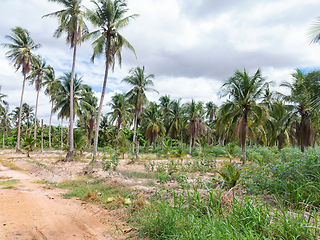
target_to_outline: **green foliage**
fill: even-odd
[[[238,150],[240,149],[237,144],[238,143],[233,142],[232,143],[228,143],[225,147],[225,150],[226,154],[228,157],[230,161],[231,162],[234,158],[238,156]]]
[[[33,152],[35,150],[34,145],[35,142],[34,137],[32,134],[25,134],[25,136],[23,140],[22,141],[23,148],[27,153],[27,157],[30,157],[30,152]]]
[[[119,156],[116,151],[113,151],[113,150],[109,152],[110,158],[109,160],[107,159],[105,153],[102,160],[102,163],[103,167],[102,167],[104,171],[108,171],[111,167],[113,170],[114,171],[116,171],[116,169],[119,163]]]
[[[240,178],[241,168],[238,167],[237,168],[235,164],[228,163],[230,164],[226,164],[219,170],[214,171],[220,176],[222,177],[224,181],[227,185],[228,190],[229,189],[235,186]]]
[[[187,154],[184,150],[183,152],[183,148],[179,147],[175,148],[171,153],[172,153],[174,157],[181,159],[183,159],[181,158],[187,155]]]
[[[282,153],[274,153],[274,155],[269,157],[269,162],[261,164],[260,166],[247,166],[243,175],[243,182],[249,191],[256,194],[262,194],[266,192],[274,195],[285,203],[295,207],[296,208],[306,208],[310,205],[318,207],[320,206],[320,195],[319,191],[320,187],[320,150],[308,148],[303,155],[296,149],[291,149],[287,148],[280,151]],[[260,154],[264,152],[260,150]],[[268,154],[272,154],[269,151]]]

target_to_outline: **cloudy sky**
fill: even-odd
[[[265,77],[276,82],[276,89],[282,81],[290,81],[292,72],[297,68],[304,69],[314,69],[320,67],[320,45],[310,45],[307,33],[310,25],[315,18],[320,15],[320,0],[229,0],[225,1],[209,0],[128,0],[129,15],[137,12],[141,16],[120,32],[135,47],[137,58],[130,52],[124,49],[122,68],[116,67],[114,72],[109,75],[105,104],[115,92],[127,92],[131,87],[120,82],[132,67],[145,66],[146,72],[155,74],[155,87],[161,94],[151,93],[147,94],[150,101],[157,101],[161,95],[169,94],[172,99],[182,98],[183,102],[193,100],[206,102],[212,101],[219,105],[224,101],[218,97],[222,83],[237,69],[241,70],[245,68],[253,74],[259,67]],[[56,18],[42,18],[43,15],[62,9],[61,5],[43,0],[0,0],[0,43],[7,43],[5,36],[11,33],[11,29],[19,26],[28,30],[36,43],[40,43],[43,47],[34,52],[46,58],[47,63],[55,68],[57,77],[61,76],[64,72],[71,71],[72,53],[63,36],[59,39],[53,38],[53,34],[58,25]],[[104,59],[97,59],[94,64],[90,62],[92,51],[91,42],[86,42],[78,50],[76,72],[83,77],[84,83],[92,85],[98,97],[101,93],[104,70]],[[3,93],[8,95],[7,99],[12,109],[19,105],[23,78],[21,72],[15,72],[4,54],[9,50],[0,46],[0,83]],[[50,111],[49,98],[42,93],[40,97],[38,116],[48,123]],[[34,107],[36,94],[33,86],[27,85],[23,101]],[[92,3],[88,0],[83,0],[83,5],[91,9]],[[55,116],[53,124],[59,124]],[[104,113],[109,110],[105,106]]]

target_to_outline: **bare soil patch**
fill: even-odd
[[[1,239],[22,239],[26,240],[37,239],[50,239],[54,240],[59,239],[123,239],[128,236],[122,233],[130,229],[122,218],[126,214],[125,209],[119,209],[111,211],[99,207],[76,199],[64,199],[59,195],[67,191],[62,189],[49,188],[44,184],[35,183],[40,179],[55,182],[71,179],[76,179],[78,175],[87,164],[89,160],[76,162],[64,162],[58,161],[63,156],[63,152],[56,151],[43,154],[32,154],[31,160],[22,154],[16,154],[12,151],[0,151],[0,160],[13,163],[30,174],[4,167],[0,163],[0,181],[3,182],[15,179],[19,181],[8,182],[8,185],[0,185],[0,233]]]

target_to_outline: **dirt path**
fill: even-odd
[[[16,187],[12,189],[0,189],[0,239],[11,240],[11,239],[36,240],[42,240],[46,239],[51,240],[88,239],[92,240],[109,239],[124,239],[125,236],[116,232],[117,219],[112,217],[115,213],[101,209],[97,206],[93,205],[74,199],[64,199],[58,196],[66,190],[59,189],[50,189],[43,185],[35,183],[36,178],[26,174],[3,167],[0,163],[0,179],[6,177],[20,181],[12,186]],[[119,223],[120,229],[125,226]]]

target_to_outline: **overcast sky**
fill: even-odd
[[[314,69],[320,67],[320,45],[309,45],[308,28],[314,19],[320,15],[320,0],[225,0],[128,0],[129,15],[137,12],[140,16],[120,32],[135,47],[137,58],[127,50],[122,51],[123,63],[122,68],[117,67],[109,75],[105,105],[116,91],[124,93],[131,87],[121,82],[131,68],[144,65],[147,74],[151,73],[155,75],[154,85],[160,94],[148,93],[149,100],[156,101],[163,95],[168,94],[173,99],[182,98],[183,102],[194,100],[207,102],[212,101],[219,105],[223,102],[218,93],[223,83],[237,69],[242,71],[245,67],[252,75],[259,67],[264,77],[276,82],[276,89],[282,81],[290,81],[292,72],[297,68],[304,69]],[[11,29],[19,26],[28,30],[36,43],[40,43],[43,47],[34,52],[46,58],[47,63],[55,68],[57,77],[61,76],[64,72],[71,71],[72,53],[65,41],[65,35],[58,39],[52,37],[58,25],[57,18],[42,18],[43,15],[62,9],[61,5],[43,0],[0,0],[0,43],[7,43],[6,35],[11,34]],[[90,62],[92,51],[91,42],[86,42],[78,50],[76,69],[77,74],[83,77],[84,83],[91,85],[99,96],[101,92],[104,72],[104,59],[97,59],[94,64]],[[12,109],[19,106],[23,77],[20,71],[16,72],[4,54],[9,50],[0,46],[0,83],[3,93],[8,95],[7,99]],[[40,97],[38,117],[48,125],[50,110],[49,98],[42,93]],[[23,101],[35,107],[36,93],[33,86],[27,85]],[[83,5],[91,9],[92,3],[88,0],[83,0]],[[60,124],[58,120],[54,116],[54,124]],[[105,107],[104,114],[109,110]]]

